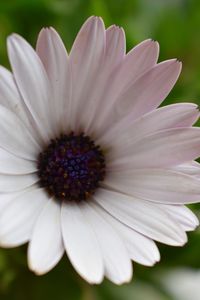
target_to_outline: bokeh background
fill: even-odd
[[[6,51],[6,37],[11,33],[16,32],[23,36],[34,46],[41,27],[53,26],[61,35],[68,50],[70,50],[77,31],[88,16],[93,15],[102,16],[107,27],[114,23],[123,27],[126,33],[127,41],[127,51],[131,49],[135,44],[147,38],[152,38],[160,42],[160,60],[172,58],[177,58],[183,62],[183,69],[182,74],[176,86],[166,100],[164,104],[182,101],[200,103],[200,0],[194,0],[0,0],[0,64],[9,67]],[[189,242],[184,248],[172,248],[167,246],[159,245],[162,261],[152,268],[148,268],[134,264],[134,275],[131,283],[118,287],[105,280],[101,286],[92,286],[83,281],[74,271],[66,257],[62,260],[56,268],[46,275],[38,278],[28,270],[26,259],[26,246],[14,249],[0,249],[0,300],[7,300],[36,300],[54,300],[74,300],[112,300],[200,300],[200,229],[189,235]],[[191,208],[200,216],[200,206],[196,205]]]

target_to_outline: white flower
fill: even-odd
[[[200,284],[199,286],[200,278],[200,272],[198,269],[180,268],[176,268],[178,269],[173,269],[166,272],[163,272],[159,275],[161,275],[160,280],[166,291],[176,300],[199,300],[200,290]]]
[[[181,71],[181,63],[174,59],[157,64],[158,54],[158,43],[147,39],[125,55],[125,39],[123,29],[112,25],[106,31],[102,20],[92,16],[83,26],[76,39],[69,57],[60,38],[53,28],[43,29],[39,35],[35,52],[23,38],[15,34],[8,38],[8,50],[12,73],[2,67],[0,69],[0,157],[0,244],[4,247],[13,247],[29,242],[28,251],[28,262],[30,269],[39,274],[44,274],[54,267],[66,252],[73,266],[84,279],[91,283],[100,283],[105,276],[115,283],[119,284],[129,281],[132,275],[132,260],[147,266],[155,264],[160,258],[158,248],[153,240],[176,246],[182,245],[188,240],[185,231],[193,230],[198,224],[198,220],[184,204],[200,201],[200,195],[199,164],[193,161],[200,155],[200,129],[191,127],[200,115],[195,104],[188,103],[171,105],[157,109],[174,85]]]

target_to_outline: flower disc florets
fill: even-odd
[[[44,151],[39,155],[38,166],[40,181],[41,186],[46,188],[48,192],[57,199],[73,201],[71,200],[79,201],[88,199],[95,191],[99,185],[99,182],[103,180],[105,176],[105,160],[104,155],[100,147],[95,145],[91,139],[83,134],[77,135],[71,133],[68,135],[63,134],[59,137],[51,141]]]

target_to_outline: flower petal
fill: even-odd
[[[16,34],[12,34],[8,39],[8,52],[10,61],[16,82],[26,105],[30,112],[41,135],[46,142],[52,135],[51,117],[49,109],[49,101],[51,94],[49,82],[44,68],[38,56],[31,46],[21,37]]]
[[[114,218],[98,205],[94,204],[93,206],[96,211],[115,229],[118,234],[122,239],[127,249],[130,258],[138,263],[148,266],[152,266],[153,265],[160,260],[160,256],[159,251],[154,241],[146,237],[127,226],[123,224]],[[113,246],[108,247],[112,250],[113,250]],[[109,243],[114,244],[110,241],[108,244],[109,246]],[[121,264],[119,264],[119,267],[121,267]],[[107,243],[104,244],[107,245]]]
[[[91,98],[89,96],[97,79],[96,77],[98,73],[100,64],[103,58],[105,42],[105,31],[103,22],[100,18],[96,17],[90,17],[85,23],[82,27],[77,36],[69,56],[72,75],[73,91],[71,104],[72,104],[71,118],[72,130],[78,130],[84,125],[84,121],[87,120],[87,115],[88,109],[91,105],[95,105],[94,100],[92,103],[88,102]]]
[[[197,158],[200,154],[200,128],[194,127],[192,128],[179,128],[171,129],[160,131],[145,137],[141,140],[134,142],[136,141],[130,139],[125,145],[123,144],[121,145],[109,154],[108,159],[112,160],[109,166],[114,169],[147,168],[168,167],[181,164]]]
[[[27,123],[27,116],[25,112],[26,107],[24,105],[16,85],[14,81],[13,75],[10,71],[5,68],[1,66],[0,67],[0,104],[11,110],[19,116],[19,118]]]
[[[185,244],[187,240],[187,237],[185,233],[177,223],[165,212],[164,207],[162,209],[155,204],[149,202],[142,199],[132,197],[112,191],[107,190],[103,189],[99,189],[98,196],[94,195],[95,201],[113,216],[126,225],[130,227],[140,233],[150,238],[163,243],[175,246],[179,246]]]
[[[94,233],[83,213],[81,205],[74,203],[63,203],[61,211],[61,222],[63,238],[66,251],[72,264],[77,271],[84,279],[93,284],[102,282],[103,277],[103,263],[102,256],[100,252],[100,248]]]
[[[156,65],[158,59],[159,53],[159,46],[158,42],[155,41],[150,39],[148,39],[144,41],[135,46],[130,52],[128,52],[119,71],[118,78],[117,82],[121,84],[121,91],[125,88],[130,84],[134,82],[138,78],[145,72],[146,72],[155,65]]]
[[[23,189],[31,186],[39,181],[39,180],[38,176],[34,173],[32,174],[20,175],[16,175],[0,174],[0,193],[7,193],[19,191]]]
[[[64,247],[62,239],[61,228],[61,219],[60,215],[61,209],[60,205],[51,198],[46,204],[39,216],[34,227],[32,236],[29,244],[28,253],[28,262],[29,268],[33,271],[38,275],[41,275],[51,270],[60,260],[64,253]]]
[[[41,144],[41,140],[39,136],[35,126],[34,126],[32,118],[20,94],[18,89],[13,75],[10,71],[5,68],[1,66],[0,67],[0,105],[2,105],[10,110],[17,115],[22,122],[23,122],[34,137]]]
[[[188,208],[186,206],[180,205],[165,205],[164,208],[175,221],[178,222],[184,231],[193,231],[199,225],[199,221],[195,214]],[[161,207],[161,206],[159,203],[158,205]]]
[[[122,241],[115,230],[113,230],[112,226],[102,218],[92,205],[88,205],[85,203],[82,210],[86,218],[90,223],[95,233],[99,243],[99,246],[101,250],[104,262],[105,274],[110,280],[116,284],[121,284],[127,282],[129,282],[132,276],[132,265],[125,247]]]
[[[18,174],[19,175],[27,174],[36,172],[37,171],[37,167],[36,163],[30,160],[27,160],[17,157],[14,155],[1,148],[0,149],[0,173],[14,175]]]
[[[125,36],[123,29],[118,27],[119,26],[111,25],[106,31],[106,39],[105,56],[104,61],[105,59],[106,63],[104,62],[107,66],[107,63],[113,70],[115,65],[116,67],[122,60],[124,58],[126,49],[125,50],[126,45]]]
[[[106,132],[97,142],[98,143],[110,144],[114,147],[118,147],[118,144],[126,144],[130,140],[134,140],[134,142],[143,138],[148,135],[152,134],[158,131],[166,129],[184,127],[190,127],[196,122],[199,117],[200,113],[196,104],[188,103],[182,103],[178,104],[174,104],[159,108],[140,117],[136,120],[131,119],[131,114],[124,118],[113,126],[109,128]]]
[[[182,204],[200,202],[200,179],[181,173],[172,170],[162,169],[139,169],[132,171],[126,171],[114,172],[110,174],[107,177],[104,184],[105,186],[116,190],[134,197],[138,197],[146,200],[153,201],[165,204]]]
[[[117,68],[113,70],[106,79],[106,84],[101,90],[97,92],[98,96],[100,92],[100,96],[99,106],[96,112],[93,116],[93,127],[91,121],[88,130],[88,134],[92,134],[94,131],[100,133],[107,131],[110,125],[114,123],[119,120],[119,116],[118,112],[114,111],[113,108],[117,99],[129,85],[136,81],[144,72],[148,70],[156,64],[158,57],[159,48],[158,43],[151,40],[146,40],[138,45],[134,48],[125,56],[123,60]],[[99,109],[101,109],[101,113],[99,115]]]
[[[30,133],[25,126],[17,116],[6,108],[0,105],[0,128],[1,126],[0,135],[0,147],[1,147],[15,155],[25,159],[32,160],[36,160],[37,155],[41,152],[41,148]]]
[[[115,109],[120,118],[127,114],[131,111],[132,118],[135,119],[144,114],[154,109],[159,106],[169,93],[178,79],[181,69],[181,63],[174,59],[162,62],[152,68],[132,84],[124,91],[121,94],[118,98]]]
[[[1,193],[0,194],[0,214],[2,210],[3,212],[4,210],[8,204],[15,200],[15,198],[16,198],[24,193],[27,189],[22,189],[24,190],[21,190],[17,192]],[[30,187],[27,188],[30,189]]]
[[[66,122],[66,116],[69,110],[69,95],[70,89],[69,72],[69,68],[68,55],[64,45],[60,37],[56,31],[52,28],[45,28],[40,31],[37,42],[36,50],[44,66],[48,76],[50,82],[52,87],[52,100],[50,109],[53,116],[54,125],[58,133],[59,134],[62,129],[62,122]],[[66,130],[66,124],[65,127]]]
[[[87,100],[88,105],[85,109],[84,116],[84,131],[90,135],[94,127],[96,132],[96,119],[98,118],[100,109],[102,111],[108,107],[108,103],[104,101],[106,94],[113,90],[111,84],[111,82],[118,72],[120,67],[123,62],[125,58],[125,37],[123,29],[116,26],[111,26],[106,30],[105,39],[105,48],[104,53],[98,67],[97,75],[93,79],[93,81],[90,85],[90,89]]]
[[[176,171],[179,172],[189,175],[193,175],[199,177],[200,179],[200,163],[199,163],[195,161],[190,161],[192,162],[189,162],[179,165],[171,167],[171,169]]]
[[[19,195],[10,202],[12,203],[8,203],[5,209],[1,210],[0,215],[0,245],[3,247],[14,247],[26,243],[30,239],[33,227],[40,212],[43,207],[48,199],[48,198],[44,190],[39,188],[33,188],[31,187]]]

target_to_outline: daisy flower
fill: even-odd
[[[59,261],[65,252],[77,272],[90,283],[100,283],[105,276],[117,285],[129,281],[132,276],[132,261],[148,266],[154,265],[160,258],[155,241],[175,246],[183,245],[187,240],[186,232],[194,229],[198,224],[198,220],[184,204],[200,201],[199,164],[193,161],[200,155],[200,129],[191,127],[200,115],[196,105],[189,103],[175,104],[160,108],[158,107],[173,87],[181,71],[181,63],[175,59],[157,63],[159,49],[157,41],[149,40],[142,42],[126,54],[124,31],[115,25],[106,29],[100,17],[90,17],[78,33],[69,56],[57,32],[51,28],[42,29],[37,40],[36,52],[21,36],[14,34],[8,38],[8,52],[12,72],[0,67],[0,246],[5,247],[14,247],[28,242],[28,267],[37,274],[44,274],[53,268]]]
[[[180,268],[174,268],[167,271],[163,272],[160,273],[160,280],[159,284],[161,284],[166,292],[171,295],[173,299],[180,300],[199,300],[200,288],[199,283],[200,277],[200,273],[199,269],[186,268],[182,268],[178,267]]]

